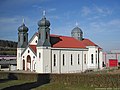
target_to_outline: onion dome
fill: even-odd
[[[49,27],[50,25],[50,24],[49,20],[46,20],[45,16],[39,21],[38,22],[38,26],[43,27]]]
[[[74,33],[79,33],[83,34],[82,30],[78,27],[76,27],[72,30],[71,34]]]
[[[28,30],[29,29],[25,26],[24,22],[19,28],[18,26],[18,31],[21,32],[27,32]]]
[[[82,39],[83,41],[83,34],[82,30],[78,27],[77,26],[72,30],[71,35],[71,36],[81,41]]]

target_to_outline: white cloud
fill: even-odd
[[[16,18],[7,18],[9,17],[5,18],[7,17],[4,17],[0,18],[0,23],[15,23],[19,20]]]
[[[89,16],[89,19],[93,20],[92,19],[96,19],[102,17],[110,15],[113,13],[113,9],[111,9],[107,7],[101,7],[94,5],[92,6],[94,7],[88,7],[86,6],[82,7],[81,12],[83,17],[84,16]],[[92,18],[90,18],[89,14],[90,16],[91,14]]]
[[[120,27],[120,19],[113,19],[115,20],[110,20],[112,21],[108,22],[109,25],[113,25],[118,26]]]
[[[86,16],[91,13],[91,9],[85,6],[84,6],[81,11],[83,16]]]
[[[99,14],[103,15],[104,16],[112,14],[112,10],[111,10],[108,8],[95,6],[95,8],[94,8],[96,13]]]
[[[50,12],[56,11],[56,8],[51,8],[46,11]]]

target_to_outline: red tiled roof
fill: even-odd
[[[86,46],[97,46],[97,45],[88,39],[84,39],[81,41],[76,39],[72,37],[66,36],[55,35],[51,34],[50,37],[50,39],[51,47],[56,48],[86,48]],[[36,52],[36,46],[34,45],[30,45],[32,49]],[[38,36],[38,33],[35,34]]]
[[[36,50],[36,45],[29,45],[32,50],[36,53],[37,49]]]
[[[50,36],[51,37],[51,43],[53,48],[54,47],[54,48],[86,48],[85,45],[80,41],[72,37],[68,37],[68,36],[57,36],[57,35],[52,35]],[[56,42],[55,42],[55,38],[56,38]],[[53,42],[55,42],[54,44]],[[53,39],[53,40],[52,39]],[[54,41],[53,40],[54,40]],[[53,41],[53,42],[52,41]]]
[[[84,39],[83,41],[82,39],[82,43],[86,46],[97,46],[97,45],[88,39]]]

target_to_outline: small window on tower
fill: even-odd
[[[18,40],[20,43],[20,36],[18,36]]]
[[[41,39],[41,34],[39,32],[39,39]]]
[[[46,39],[48,39],[48,33],[46,31]]]
[[[24,35],[24,43],[26,41],[26,37]]]

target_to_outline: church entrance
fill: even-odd
[[[31,70],[31,58],[29,54],[27,57],[27,70]]]
[[[25,70],[25,60],[23,58],[23,70]]]

